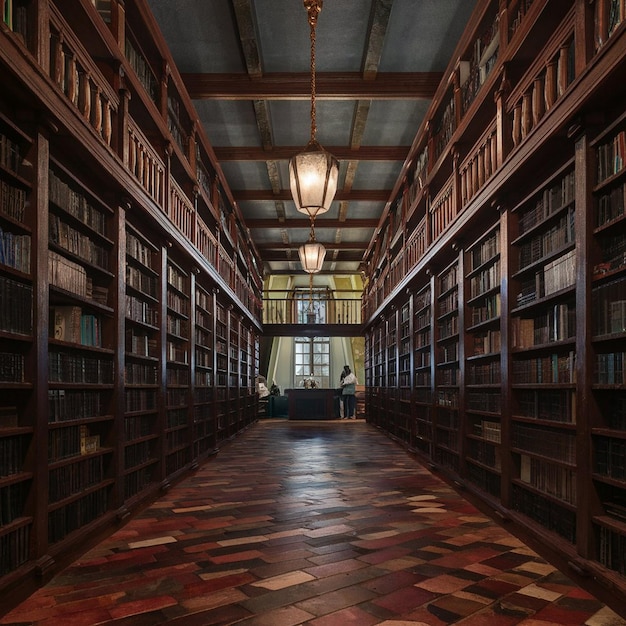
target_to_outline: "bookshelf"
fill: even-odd
[[[160,352],[161,288],[158,269],[160,265],[161,252],[158,246],[141,235],[130,223],[126,223],[124,232],[126,240],[125,249],[126,274],[125,287],[125,307],[124,326],[125,330],[124,389],[124,449],[122,471],[124,477],[123,496],[125,500],[133,498],[151,485],[158,483],[160,467],[159,462],[158,436],[160,423],[159,410],[160,399],[161,361]]]
[[[397,402],[398,424],[397,434],[406,444],[410,444],[412,439],[412,426],[411,422],[412,404],[411,380],[412,376],[411,369],[411,332],[412,328],[411,321],[411,302],[407,301],[399,310],[398,339],[398,395]]]
[[[80,3],[69,13],[55,0],[1,0],[0,63],[4,77],[0,99],[0,495],[0,593],[18,601],[34,587],[171,485],[217,452],[220,446],[258,418],[255,379],[258,365],[260,277],[248,259],[257,257],[250,240],[240,228],[235,247],[222,232],[215,204],[219,185],[224,211],[232,222],[242,218],[222,179],[211,148],[201,132],[194,132],[194,110],[164,42],[157,36],[150,10],[142,0],[124,3],[101,0]]]
[[[434,459],[439,463],[456,471],[459,471],[460,438],[459,434],[460,389],[461,361],[463,357],[459,331],[459,272],[459,260],[456,260],[436,276],[435,377],[435,404],[433,452]]]
[[[576,312],[574,287],[576,274],[575,257],[575,216],[574,173],[569,162],[539,189],[511,210],[517,221],[517,235],[513,238],[511,331],[512,339],[512,404],[511,443],[514,471],[512,482],[512,508],[538,521],[573,544],[576,536],[576,475],[575,352]]]
[[[191,288],[190,275],[168,256],[165,270],[166,276],[166,330],[166,391],[165,414],[165,460],[166,476],[174,475],[189,463],[190,420],[189,409],[191,405],[190,398],[190,313],[190,298]]]
[[[390,198],[390,207],[406,189],[406,247],[397,252],[406,270],[400,277],[390,273],[386,249],[371,248],[364,297],[366,351],[372,362],[366,370],[367,385],[375,388],[390,365],[384,347],[388,316],[412,306],[411,352],[413,436],[408,448],[429,465],[557,553],[578,574],[589,575],[612,590],[619,608],[626,599],[626,471],[626,382],[624,366],[626,355],[626,165],[626,91],[620,77],[626,71],[624,2],[609,0],[555,4],[542,0],[480,0],[410,152]],[[369,421],[399,440],[375,395],[367,406]],[[467,79],[482,60],[483,49],[492,59],[482,82]]]
[[[3,347],[0,354],[0,497],[3,503],[0,526],[0,576],[6,576],[27,562],[32,553],[31,538],[35,511],[29,500],[35,469],[34,451],[35,447],[34,434],[36,424],[34,409],[36,401],[33,393],[32,376],[35,366],[33,351],[35,327],[33,317],[33,289],[34,277],[31,254],[34,218],[29,202],[32,192],[32,179],[22,166],[24,157],[31,151],[34,141],[3,115],[0,119],[0,243],[0,338]]]
[[[115,321],[113,303],[115,292],[115,279],[112,271],[114,256],[114,210],[92,192],[95,185],[75,169],[72,173],[59,162],[51,160],[48,176],[48,274],[49,278],[48,305],[50,320],[48,335],[48,494],[47,539],[53,551],[57,542],[72,541],[72,534],[103,516],[111,509],[114,492],[113,466]]]
[[[214,414],[214,399],[213,395],[215,363],[214,342],[214,295],[196,282],[195,291],[195,360],[193,368],[194,374],[194,433],[193,437],[194,445],[194,459],[202,458],[214,453],[217,449],[216,434],[216,426]]]
[[[218,444],[228,438],[228,354],[229,344],[228,321],[228,312],[225,306],[216,302],[215,315],[215,353],[216,357],[215,374],[215,389],[216,397],[215,410],[217,426],[217,432]]]
[[[499,221],[465,251],[465,287],[467,295],[464,339],[465,343],[465,384],[466,400],[465,413],[466,421],[464,430],[465,444],[464,448],[468,479],[477,484],[481,490],[497,498],[501,497],[501,415],[502,411],[501,376],[501,332],[500,328],[501,298],[500,226]]]
[[[592,151],[596,168],[592,197],[592,243],[595,260],[592,271],[591,296],[594,306],[591,335],[592,373],[591,431],[592,435],[592,543],[591,552],[601,565],[622,576],[626,576],[626,477],[626,240],[624,233],[626,178],[626,124],[621,114],[601,135],[593,140]]]
[[[413,389],[415,422],[414,426],[413,447],[417,450],[428,455],[432,454],[433,433],[432,386],[434,381],[433,372],[434,360],[432,356],[433,327],[432,316],[432,297],[433,289],[430,280],[413,297],[413,340],[412,344],[413,354]]]

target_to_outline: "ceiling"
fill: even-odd
[[[197,110],[198,115],[260,255],[265,275],[301,273],[297,248],[309,238],[309,218],[296,211],[289,189],[288,160],[306,145],[310,137],[310,42],[307,12],[300,0],[148,0]],[[474,6],[475,0],[326,0],[319,16],[316,34],[316,116],[318,141],[340,161],[338,191],[330,211],[315,219],[316,238],[328,248],[323,273],[348,274],[361,272],[363,257],[374,235],[409,150]]]

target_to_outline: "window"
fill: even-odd
[[[297,387],[304,386],[304,381],[308,379],[314,380],[318,387],[326,388],[330,387],[330,338],[326,337],[317,337],[313,338],[303,337],[297,337],[294,341],[295,364],[294,379],[294,385]]]
[[[328,297],[327,289],[316,289],[314,290],[296,290],[294,294],[297,310],[297,323],[302,324],[308,323],[323,324],[327,323],[326,312]]]

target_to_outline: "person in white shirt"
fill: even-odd
[[[342,396],[344,407],[344,415],[343,419],[356,419],[355,413],[356,405],[356,386],[358,383],[356,376],[352,372],[349,366],[345,365],[344,370],[345,375],[341,382],[342,392]]]

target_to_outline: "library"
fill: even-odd
[[[626,625],[626,0],[325,0],[238,1],[104,0],[0,0],[0,624],[314,624],[577,624]],[[341,379],[344,364],[356,373],[356,421],[346,420]],[[315,169],[320,185],[307,186],[306,167]],[[271,395],[260,400],[258,381],[266,381]]]

